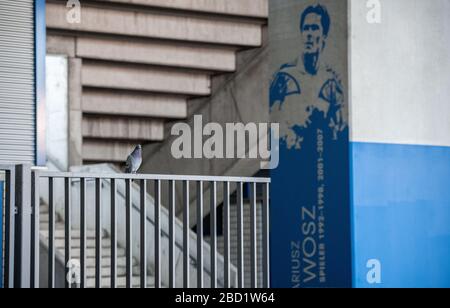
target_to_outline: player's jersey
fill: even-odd
[[[283,65],[274,77],[270,90],[270,99],[272,122],[276,122],[280,123],[280,137],[286,144],[289,149],[301,149],[301,145],[303,138],[300,131],[309,127],[312,120],[320,115],[327,122],[329,127],[333,132],[334,139],[338,139],[338,134],[346,128],[348,124],[348,114],[346,108],[342,85],[336,73],[330,68],[325,66],[320,68],[315,76],[306,72],[301,59],[292,63]]]

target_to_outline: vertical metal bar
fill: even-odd
[[[203,229],[203,181],[199,181],[197,184],[197,288],[204,288],[203,279],[203,273],[204,271],[203,266]]]
[[[80,239],[80,264],[81,266],[80,271],[81,281],[80,288],[86,288],[86,250],[87,246],[86,231],[87,226],[86,221],[86,182],[85,178],[81,178],[80,181]]]
[[[238,234],[237,245],[238,249],[237,253],[238,257],[238,288],[244,288],[245,284],[244,277],[244,240],[243,217],[243,182],[237,184],[237,207],[238,205],[237,214],[237,226]]]
[[[15,171],[12,167],[12,169],[6,172],[6,176],[5,207],[6,205],[5,214],[5,250],[5,261],[4,265],[5,269],[5,278],[4,285],[10,288],[14,288],[14,267],[15,253],[14,249],[15,227],[15,184]]]
[[[146,225],[147,216],[146,201],[147,190],[146,187],[146,181],[141,179],[140,184],[140,288],[147,288],[147,253],[146,232],[147,234]]]
[[[216,211],[217,199],[217,182],[211,182],[211,186],[210,190],[211,194],[210,201],[210,242],[211,256],[210,254],[211,260],[211,274],[210,272],[211,280],[211,288],[217,288],[217,215]]]
[[[49,260],[48,271],[48,288],[55,288],[55,218],[54,195],[54,179],[49,177],[49,257],[48,262]]]
[[[132,288],[132,276],[133,278],[132,267],[132,204],[131,185],[132,183],[130,179],[125,179],[126,193],[126,288]]]
[[[39,234],[40,200],[40,191],[39,174],[37,170],[32,173],[32,224],[31,229],[32,233],[31,238],[32,242],[31,251],[31,288],[39,288],[39,262],[40,258],[39,251]]]
[[[65,201],[65,262],[64,266],[66,270],[65,281],[65,288],[71,288],[71,283],[67,277],[68,271],[68,266],[71,259],[71,204],[70,206],[71,200],[71,182],[70,178],[65,178],[65,187],[64,191]]]
[[[95,255],[96,263],[96,267],[95,284],[96,288],[102,288],[102,203],[101,188],[102,182],[101,184],[101,179],[97,178],[95,181],[95,198],[96,209],[95,213],[96,219],[96,230],[95,234],[96,242],[96,251]]]
[[[256,190],[257,188],[256,183],[252,183],[251,190],[251,288],[257,288],[257,228],[256,221],[257,217],[256,210]]]
[[[190,288],[190,244],[189,246],[190,238],[190,231],[189,214],[190,216],[189,209],[190,204],[189,189],[189,181],[183,181],[183,204],[184,208],[183,215],[183,263],[184,273],[183,277],[184,281],[184,288]]]
[[[175,270],[175,208],[176,204],[175,193],[175,181],[170,181],[169,184],[169,288],[174,288],[176,287],[175,283],[176,279]]]
[[[115,179],[111,179],[111,197],[110,195],[111,201],[111,274],[110,272],[111,278],[111,288],[114,289],[117,287],[117,221],[116,204],[116,200],[117,188]]]
[[[161,246],[161,209],[161,181],[156,179],[155,184],[155,209],[154,207],[155,213],[155,245],[154,249],[155,253],[155,288],[161,288]]]
[[[16,186],[17,188],[15,192],[16,204],[18,211],[18,219],[16,225],[16,240],[15,247],[16,251],[15,270],[15,287],[30,288],[31,285],[30,280],[30,273],[31,255],[30,251],[31,247],[31,210],[32,212],[31,203],[31,166],[26,164],[16,166]]]
[[[263,185],[263,288],[270,288],[270,240],[269,236],[270,224],[269,218],[270,212],[270,202],[269,200],[270,196],[269,183]]]
[[[231,288],[230,281],[231,281],[230,276],[230,218],[230,183],[225,181],[224,185],[224,189],[223,193],[224,197],[224,224],[223,228],[224,238],[224,288]]]

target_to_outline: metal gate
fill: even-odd
[[[0,165],[0,171],[4,180],[4,190],[2,204],[2,215],[3,213],[2,229],[4,230],[2,240],[2,246],[4,249],[2,255],[3,262],[2,266],[3,272],[2,283],[3,287],[7,288],[20,287],[20,285],[14,285],[14,276],[15,272],[14,268],[15,250],[15,243],[14,239],[15,235],[15,216],[16,212],[15,201],[15,166],[8,166]]]
[[[9,288],[66,287],[96,288],[109,287],[153,287],[157,288],[222,287],[226,288],[250,286],[255,287],[270,287],[269,250],[269,178],[255,178],[151,175],[97,174],[65,173],[33,170],[27,165],[0,166],[0,172],[4,172],[5,184],[4,285]],[[204,194],[208,195],[210,214],[208,218],[210,240],[204,239]],[[248,207],[251,219],[244,219],[244,184],[250,187]],[[223,193],[223,218],[219,222],[217,210],[219,187]],[[244,229],[247,223],[250,230],[249,253],[244,250]],[[233,225],[230,219],[230,207],[232,200],[236,204],[237,220]],[[48,218],[44,226],[40,221],[40,213],[44,204],[48,209]],[[218,252],[218,227],[223,230],[223,250]],[[124,246],[119,248],[120,228],[120,218],[123,223]],[[58,253],[62,257],[64,270],[61,274],[57,272]],[[250,281],[245,281],[244,273],[247,259],[251,275]],[[193,207],[189,192],[194,187],[198,193]],[[44,243],[48,249],[47,260],[40,260]],[[177,201],[183,209],[182,217],[175,217]],[[124,197],[124,216],[119,214],[119,200]],[[236,261],[232,264],[232,244],[236,246]],[[176,192],[178,185],[182,188],[182,197],[177,199]],[[123,271],[124,285],[120,285],[119,268]],[[195,217],[196,233],[192,229],[191,217]],[[58,201],[63,208],[60,217],[57,212]],[[134,226],[138,231],[138,244],[133,234]],[[71,272],[74,264],[79,266],[79,271]],[[167,208],[162,204],[163,196],[168,201]],[[93,270],[92,274],[87,267],[91,260]],[[231,228],[236,228],[236,236],[231,236]],[[105,225],[109,226],[107,240],[105,234]],[[178,271],[177,258],[183,261]],[[95,253],[90,253],[89,247],[95,247]],[[148,262],[152,263],[151,278]],[[122,186],[124,191],[122,196],[118,191]],[[150,200],[148,192],[150,188],[153,196]],[[62,239],[57,237],[59,230],[63,235]],[[93,222],[91,230],[89,223],[90,217]],[[104,200],[106,187],[108,200]],[[58,252],[58,242],[63,251]],[[57,281],[65,281],[61,287]],[[93,207],[91,216],[88,207]],[[195,208],[195,215],[189,212]],[[262,228],[256,228],[260,221]],[[92,192],[87,188],[92,184]],[[260,272],[262,279],[257,279]],[[94,283],[89,283],[89,276]],[[58,181],[62,186],[59,190]]]

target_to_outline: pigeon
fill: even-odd
[[[138,144],[135,149],[128,157],[126,163],[125,173],[132,174],[136,174],[140,167],[142,163],[142,146]]]

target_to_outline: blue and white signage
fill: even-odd
[[[450,87],[450,39],[449,0],[337,1],[333,0],[309,1],[281,0],[270,2],[270,35],[272,80],[270,90],[270,109],[272,122],[280,123],[280,165],[272,174],[272,286],[281,287],[450,287]]]
[[[450,287],[450,61],[450,21],[448,17],[450,2],[446,0],[435,0],[431,1],[409,0],[370,1],[371,6],[366,5],[365,1],[351,0],[351,74],[352,78],[351,105],[352,209],[353,217],[354,287]]]
[[[272,1],[270,14],[271,62],[273,74],[270,90],[270,110],[272,122],[280,123],[280,166],[272,172],[272,271],[272,287],[342,287],[351,286],[350,205],[349,172],[349,140],[348,107],[346,80],[346,51],[345,44],[340,51],[338,41],[346,39],[346,33],[339,33],[346,23],[346,14],[339,16],[337,6],[343,6],[335,1],[324,1],[318,4],[314,1]]]

